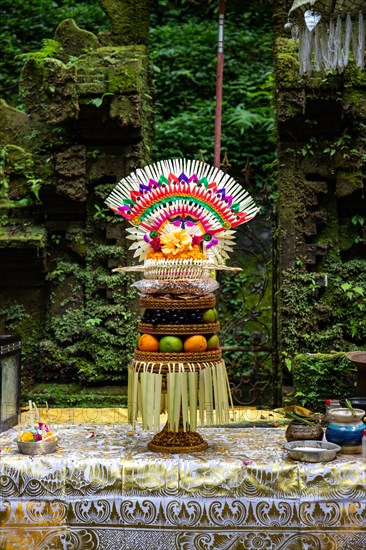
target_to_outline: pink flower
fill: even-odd
[[[39,422],[38,425],[41,431],[43,426],[44,427],[44,431],[47,432],[49,431],[49,429],[47,425],[41,422]]]
[[[39,441],[42,440],[42,435],[36,433],[35,435],[34,433],[34,437],[35,441]]]
[[[161,249],[160,238],[158,237],[154,238],[150,241],[150,246],[153,248],[154,252],[158,252],[162,250]]]
[[[192,238],[192,244],[193,246],[197,245],[201,245],[200,244],[202,240],[202,236],[194,235]]]

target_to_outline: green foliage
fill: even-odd
[[[72,372],[77,379],[87,383],[115,382],[124,382],[126,375],[126,368],[131,358],[135,345],[136,323],[136,315],[131,309],[131,300],[135,300],[135,291],[130,287],[134,279],[131,275],[121,273],[115,274],[103,266],[105,261],[114,257],[122,257],[126,251],[120,246],[87,241],[85,265],[66,257],[57,260],[52,271],[48,275],[48,280],[52,282],[51,309],[46,325],[47,340],[42,341],[43,370],[41,373],[44,379],[49,375],[51,364],[54,372],[59,371],[69,378]],[[80,288],[83,297],[75,291]]]
[[[127,407],[127,401],[126,388],[117,386],[116,387],[110,386],[95,388],[86,387],[76,384],[43,383],[35,385],[27,394],[27,400],[24,401],[23,405],[27,405],[30,398],[41,407],[47,402],[50,407],[78,407],[83,408],[88,407],[92,408],[99,407]]]
[[[182,0],[168,8],[168,12],[164,17],[154,18],[151,33],[151,55],[155,71],[157,117],[155,147],[155,159],[174,157],[203,158],[209,163],[213,162],[216,81],[217,47],[217,13],[213,13],[213,6],[206,9],[200,4],[200,13],[191,6],[189,17],[181,19],[187,4]],[[261,15],[252,7],[246,10],[229,6],[226,13],[225,34],[225,53],[222,132],[222,152],[226,152],[233,171],[239,172],[247,166],[253,184],[260,188],[269,188],[273,183],[272,173],[268,168],[274,160],[273,134],[274,130],[271,21],[269,8]]]
[[[300,353],[311,352],[311,353],[350,350],[364,347],[366,340],[366,321],[364,311],[366,307],[365,299],[366,291],[366,276],[363,260],[351,260],[342,264],[335,259],[330,261],[326,267],[328,278],[328,287],[323,287],[318,284],[318,274],[303,272],[299,266],[290,269],[282,274],[282,298],[281,303],[283,323],[282,321],[283,347],[290,356]]]
[[[42,48],[35,52],[31,52],[20,54],[20,58],[24,61],[28,59],[33,59],[40,62],[47,58],[54,57],[60,49],[60,44],[56,40],[50,39],[44,38],[46,39],[42,39]]]
[[[320,353],[316,354],[301,354],[296,356],[293,360],[293,376],[295,388],[295,394],[293,397],[293,401],[314,411],[320,411],[324,412],[324,404],[326,399],[331,398],[344,398],[354,394],[355,386],[355,374],[356,370],[347,357],[345,353],[341,353],[325,354]]]

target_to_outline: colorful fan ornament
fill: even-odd
[[[134,241],[130,248],[135,250],[134,256],[145,263],[145,267],[164,263],[168,260],[184,265],[198,265],[205,261],[207,266],[216,267],[223,265],[233,248],[235,228],[240,224],[250,221],[258,211],[251,196],[232,178],[220,170],[199,161],[182,160],[178,159],[158,162],[137,171],[119,182],[106,201],[113,210],[128,220],[135,227],[127,230],[129,234],[127,238]]]
[[[230,390],[226,369],[218,336],[220,325],[216,308],[216,292],[220,286],[212,274],[217,269],[238,270],[224,264],[233,248],[235,227],[254,218],[258,210],[249,194],[229,176],[217,169],[198,161],[182,160],[166,160],[141,169],[120,181],[105,202],[116,212],[128,220],[134,227],[127,230],[134,256],[143,264],[118,268],[113,271],[143,271],[144,279],[132,284],[140,291],[140,304],[145,310],[138,327],[140,334],[128,374],[128,420],[134,425],[140,415],[143,429],[158,431],[161,411],[167,411],[167,424],[148,445],[150,450],[160,452],[184,452],[201,451],[207,448],[207,444],[196,430],[198,422],[202,425],[228,422]]]

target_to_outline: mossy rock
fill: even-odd
[[[132,2],[129,0],[99,0],[99,4],[109,18],[111,25],[111,37],[114,43],[123,44],[147,44],[149,33],[150,13],[149,3],[145,0],[136,0]]]
[[[29,118],[27,114],[8,105],[4,100],[0,99],[0,146],[4,146],[10,144],[23,145],[26,140],[26,134],[30,131],[31,125]]]
[[[343,95],[343,107],[345,111],[349,111],[358,119],[366,119],[366,90],[362,90],[356,89],[351,88],[346,90]]]
[[[342,170],[337,172],[336,191],[336,197],[343,197],[351,194],[358,189],[363,189],[363,174],[361,170],[355,171],[344,171]]]
[[[275,47],[277,51],[276,56],[276,76],[277,86],[281,89],[286,88],[290,88],[292,89],[304,86],[304,78],[300,75],[299,68],[298,54],[297,53],[296,47],[292,39],[288,39],[280,37],[276,39]]]
[[[42,61],[33,59],[29,59],[24,66],[21,74],[20,83],[20,94],[30,113],[37,119],[52,125],[58,125],[70,119],[78,118],[79,110],[78,100],[76,88],[76,71],[74,66],[68,67],[58,59],[51,58],[47,58]]]
[[[366,70],[361,70],[352,62],[347,65],[344,71],[343,75],[344,83],[347,84],[351,84],[353,88],[362,88],[366,89]]]
[[[71,56],[77,56],[88,51],[97,49],[100,46],[97,38],[93,33],[79,28],[73,19],[67,19],[60,23],[55,32],[55,38],[61,45],[66,53]]]

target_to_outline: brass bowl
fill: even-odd
[[[29,442],[17,441],[18,449],[21,454],[30,455],[34,456],[35,455],[42,455],[52,453],[56,451],[58,441],[57,439],[52,441],[45,441]]]

